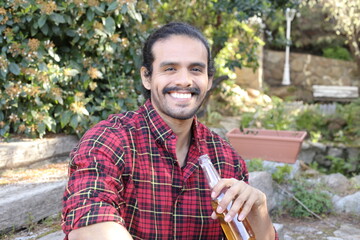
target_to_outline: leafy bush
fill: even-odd
[[[317,186],[313,186],[308,183],[304,181],[297,180],[292,181],[293,185],[293,189],[292,190],[294,197],[301,201],[305,206],[313,212],[318,215],[330,213],[332,206],[332,202],[330,196],[326,193],[322,191],[321,187]],[[292,216],[297,217],[310,217],[313,215],[302,206],[294,199],[289,199],[291,200],[285,202],[284,206],[289,212]]]
[[[338,46],[334,47],[328,47],[324,49],[323,50],[323,56],[329,58],[344,60],[350,61],[351,59],[352,61],[352,57],[350,53],[346,48]]]
[[[288,178],[289,177],[292,170],[292,167],[290,165],[286,164],[282,166],[277,166],[275,172],[272,173],[272,177],[274,181],[280,184],[284,183]]]
[[[258,35],[261,30],[258,23],[256,28],[249,28],[247,19],[255,15],[260,15],[270,7],[272,1],[247,1],[243,0],[231,1],[194,1],[190,0],[180,1],[165,1],[149,0],[145,1],[125,0],[72,0],[68,1],[22,0],[0,1],[0,137],[8,137],[12,134],[24,134],[34,137],[43,136],[48,132],[60,132],[81,134],[93,124],[113,113],[134,109],[143,102],[140,92],[141,86],[139,71],[141,60],[141,46],[148,35],[147,30],[174,20],[189,22],[202,29],[210,41],[218,69],[220,74],[228,74],[237,66],[257,67],[256,52],[257,46],[262,43]]]
[[[263,160],[261,159],[256,158],[246,161],[246,165],[249,172],[260,171],[264,171],[265,169],[265,167],[263,165]]]
[[[141,24],[142,18],[146,16],[147,6],[144,2],[126,1],[115,1],[81,0],[65,1],[22,0],[18,1],[0,1],[0,43],[1,47],[0,64],[0,135],[6,137],[11,133],[26,134],[30,136],[42,136],[47,132],[61,132],[81,134],[92,124],[104,118],[111,113],[135,108],[142,100],[138,98],[140,86],[138,71],[141,62],[141,43],[147,34]]]
[[[294,106],[278,98],[273,97],[272,102],[267,108],[260,107],[254,112],[246,112],[240,123],[240,128],[262,128],[278,130],[295,130],[307,131],[312,141],[345,143],[351,145],[360,145],[360,125],[358,124],[360,120],[360,100],[357,100],[345,105],[337,104],[335,112],[330,114],[322,113],[318,104]]]

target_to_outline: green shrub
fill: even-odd
[[[306,207],[316,214],[320,215],[330,213],[332,206],[331,198],[327,193],[323,192],[320,186],[313,186],[305,181],[297,180],[292,181],[293,185],[292,194],[293,192],[294,197],[301,201]],[[295,217],[310,217],[313,215],[308,211],[300,204],[294,199],[289,199],[291,200],[285,202],[284,206],[291,215]]]
[[[282,166],[277,166],[275,171],[276,172],[272,173],[272,177],[274,181],[280,184],[284,183],[288,178],[291,172],[292,168],[290,165],[286,164]]]
[[[344,60],[348,61],[352,60],[352,57],[350,53],[346,48],[338,46],[334,46],[336,47],[328,47],[324,49],[323,50],[323,56],[329,58]]]
[[[329,114],[324,114],[321,112],[318,104],[306,105],[299,107],[292,107],[290,103],[285,102],[273,96],[272,103],[266,107],[258,107],[255,112],[251,112],[243,113],[240,123],[240,128],[261,128],[279,130],[284,130],[307,131],[310,137],[313,142],[328,142],[343,143],[356,146],[360,146],[360,125],[358,124],[360,121],[360,99],[344,105],[337,104],[335,113]]]
[[[246,161],[246,164],[249,172],[260,171],[264,171],[265,169],[263,165],[263,160],[261,159],[256,158]]]
[[[34,137],[38,136],[42,137],[46,132],[61,132],[82,134],[89,126],[112,113],[135,108],[143,100],[138,98],[140,87],[138,71],[141,63],[141,44],[146,35],[141,20],[146,16],[147,6],[144,2],[128,1],[109,1],[87,0],[60,1],[29,0],[25,1],[0,1],[0,44],[1,48],[0,57],[0,136],[7,137],[11,133],[24,134]]]

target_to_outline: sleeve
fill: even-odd
[[[112,133],[108,128],[99,127],[95,127],[88,131],[73,150],[70,155],[69,174],[69,180],[63,196],[62,225],[63,230],[66,235],[66,237],[71,230],[101,222],[112,221],[125,225],[123,218],[121,216],[121,207],[125,205],[121,195],[123,184],[121,176],[124,168],[124,141],[120,140],[117,134]]]

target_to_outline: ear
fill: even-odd
[[[213,76],[211,76],[210,78],[209,76],[208,82],[209,80],[208,85],[207,91],[208,91],[211,89],[213,82]]]
[[[149,72],[146,67],[142,66],[140,70],[142,82],[143,86],[148,90],[150,90],[151,86],[151,78],[149,74]]]

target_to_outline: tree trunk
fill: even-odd
[[[225,75],[224,76],[220,76],[214,79],[213,82],[211,89],[208,91],[206,95],[202,105],[198,111],[197,114],[198,117],[202,117],[206,115],[206,110],[209,100],[209,99],[211,95],[214,90],[215,89],[219,86],[222,81],[229,79],[229,77]]]
[[[360,33],[358,34],[355,33],[351,38],[349,42],[349,47],[356,63],[357,65],[357,71],[360,76],[360,42],[358,40],[360,37],[356,35],[360,35]]]

